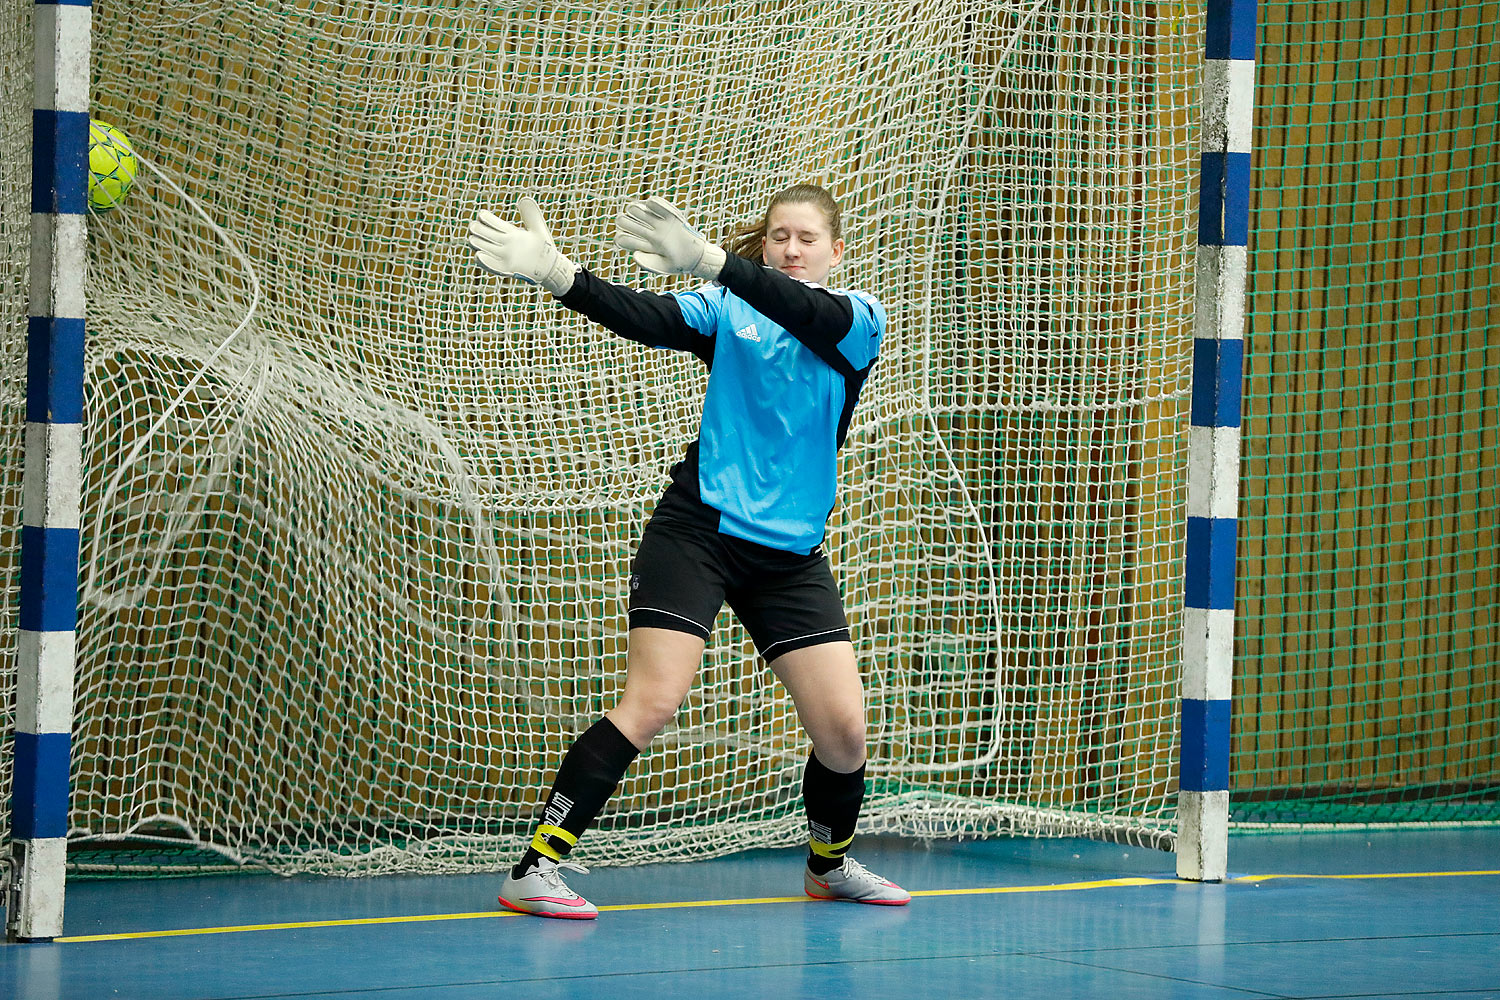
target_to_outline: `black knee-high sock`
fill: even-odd
[[[569,852],[609,799],[639,751],[608,718],[602,718],[576,740],[565,755],[543,808],[541,820],[529,848],[512,870],[512,877],[521,877],[543,857],[559,860]]]
[[[840,866],[852,841],[864,794],[865,765],[850,773],[839,773],[828,769],[814,754],[809,757],[804,773],[803,794],[809,830],[808,866],[816,874],[822,874]]]

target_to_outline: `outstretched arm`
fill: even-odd
[[[585,315],[623,337],[647,346],[691,351],[707,363],[711,363],[712,339],[687,324],[674,298],[603,281],[559,252],[536,202],[527,195],[517,205],[524,225],[516,226],[484,210],[471,222],[468,241],[481,268],[491,273],[543,286],[566,306]]]
[[[870,365],[885,321],[877,305],[862,300],[858,305],[850,296],[807,283],[733,255],[709,243],[674,206],[657,196],[628,205],[617,220],[617,245],[632,252],[642,267],[662,273],[683,273],[718,282],[790,332],[813,353],[842,374],[851,374]],[[855,327],[858,310],[864,310],[869,336],[861,336],[872,343],[851,344],[846,341]]]
[[[730,255],[717,280],[756,309],[784,327],[815,354],[837,369],[840,365],[839,345],[849,333],[854,323],[854,303],[848,296],[800,281],[772,268],[760,265],[741,257]]]
[[[625,338],[650,347],[690,351],[707,364],[712,362],[713,339],[688,324],[676,300],[671,296],[634,289],[602,280],[585,269],[580,269],[569,291],[558,297],[562,304],[580,313]]]

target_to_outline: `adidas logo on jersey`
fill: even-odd
[[[735,331],[735,335],[740,338],[754,342],[759,343],[761,338],[755,324],[752,323]]]

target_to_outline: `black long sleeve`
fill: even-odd
[[[670,296],[607,282],[584,268],[576,273],[573,285],[559,300],[565,306],[584,315],[622,337],[650,347],[690,351],[708,365],[712,362],[713,338],[704,335],[687,324],[676,301]]]
[[[718,277],[722,284],[757,310],[782,326],[817,356],[841,374],[850,375],[854,369],[837,348],[854,324],[854,306],[847,296],[799,280],[731,253]]]

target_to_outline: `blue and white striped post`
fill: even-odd
[[[91,9],[88,0],[37,0],[34,6],[35,99],[26,445],[24,480],[12,819],[13,860],[7,910],[7,935],[14,940],[50,940],[62,933],[78,583],[85,305],[87,167]]]
[[[1189,466],[1183,668],[1181,694],[1181,757],[1176,870],[1180,878],[1216,882],[1227,872],[1228,793],[1241,410],[1256,31],[1256,0],[1208,0],[1203,81],[1203,134]]]

